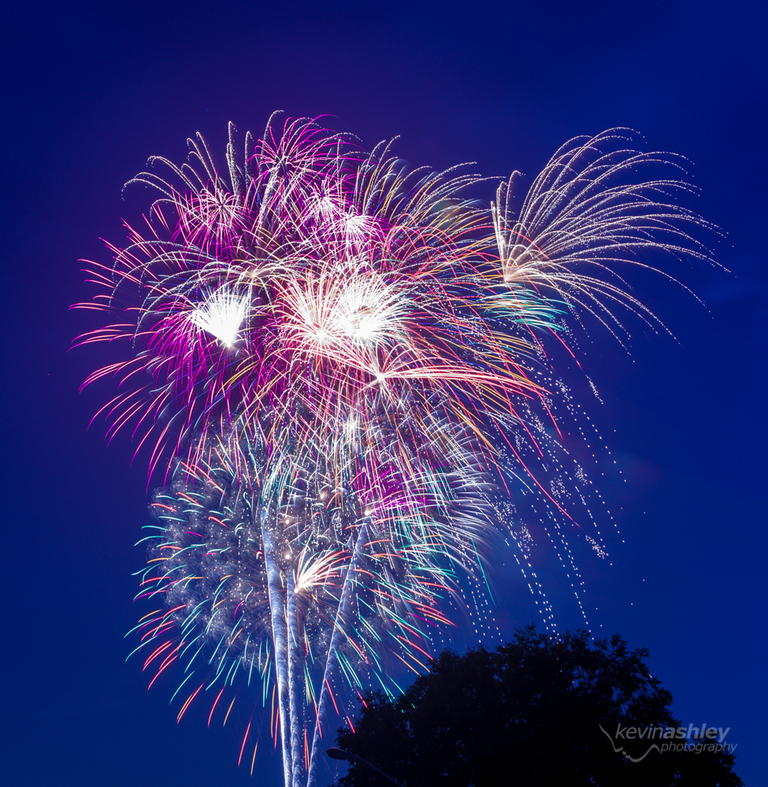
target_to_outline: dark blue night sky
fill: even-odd
[[[143,565],[143,553],[132,546],[147,518],[145,463],[131,464],[127,437],[105,446],[103,421],[87,428],[104,392],[78,393],[78,385],[99,360],[94,353],[66,350],[88,321],[67,307],[89,296],[77,259],[111,260],[99,238],[122,242],[121,217],[136,218],[149,203],[140,190],[121,199],[121,187],[154,153],[182,161],[187,137],[202,131],[216,154],[224,147],[227,120],[258,134],[275,108],[294,116],[333,115],[332,126],[358,135],[366,146],[399,134],[398,153],[411,162],[440,168],[475,160],[479,173],[503,177],[515,168],[533,176],[566,139],[624,125],[643,133],[649,149],[675,151],[691,160],[691,178],[703,195],[688,205],[725,230],[715,256],[731,272],[690,264],[673,270],[704,302],[653,274],[632,278],[638,293],[675,336],[655,334],[636,319],[629,354],[604,331],[580,337],[584,368],[601,396],[583,401],[611,453],[599,452],[595,474],[621,535],[603,521],[612,560],[583,563],[589,620],[596,634],[621,633],[633,647],[649,647],[651,670],[674,695],[673,712],[685,724],[731,727],[727,740],[736,744],[736,771],[748,785],[766,784],[766,555],[765,474],[766,257],[768,85],[768,9],[759,2],[706,2],[378,3],[146,2],[64,3],[7,6],[3,16],[2,232],[3,288],[2,397],[5,497],[3,524],[3,772],[13,785],[199,785],[280,783],[276,757],[260,756],[253,780],[236,763],[241,727],[207,730],[203,712],[176,723],[166,686],[148,693],[138,661],[123,661],[133,644],[122,637],[135,623],[133,572]],[[507,626],[538,620],[532,597],[510,569],[499,619]],[[561,573],[543,574],[561,628],[580,625]]]

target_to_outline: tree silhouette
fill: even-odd
[[[354,727],[338,730],[338,747],[370,761],[409,787],[473,787],[577,785],[652,787],[738,787],[744,783],[733,771],[734,757],[717,738],[685,741],[669,708],[673,697],[646,669],[647,650],[631,650],[618,634],[609,641],[593,642],[586,630],[562,635],[542,634],[532,626],[517,631],[514,640],[491,651],[480,647],[461,656],[447,650],[431,663],[430,673],[419,677],[399,698],[391,699],[379,692],[367,694]],[[337,787],[384,787],[390,783],[358,760],[352,759],[348,774],[337,781]]]

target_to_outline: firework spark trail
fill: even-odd
[[[336,664],[337,655],[343,642],[343,631],[345,623],[345,617],[349,614],[350,596],[353,592],[353,580],[361,547],[367,537],[367,527],[368,521],[366,517],[356,540],[354,550],[341,592],[337,611],[332,630],[328,653],[320,685],[324,688],[328,683],[329,679]],[[309,785],[314,774],[315,756],[320,744],[321,724],[318,722],[313,733],[309,767],[310,778]],[[317,712],[318,721],[323,717],[329,693],[322,690]]]
[[[103,408],[110,437],[126,427],[149,452],[150,473],[160,467],[168,483],[152,502],[156,524],[139,597],[162,599],[164,607],[145,617],[138,629],[156,678],[174,662],[184,663],[183,688],[195,673],[204,680],[184,701],[179,719],[197,697],[215,689],[214,713],[225,688],[260,678],[263,703],[276,702],[275,735],[280,738],[286,787],[313,783],[325,715],[347,688],[358,696],[369,676],[388,689],[385,653],[391,651],[414,670],[424,665],[451,606],[463,607],[460,577],[467,572],[488,587],[484,564],[495,534],[517,545],[528,586],[540,587],[527,555],[531,536],[507,495],[512,482],[527,488],[554,511],[553,543],[562,545],[564,566],[579,576],[557,516],[569,517],[567,484],[544,480],[532,467],[559,468],[555,403],[568,398],[544,351],[549,336],[563,344],[568,315],[590,312],[621,340],[626,333],[613,307],[621,305],[651,323],[656,320],[623,280],[622,266],[652,267],[649,252],[708,260],[708,252],[689,233],[708,224],[672,200],[691,187],[658,172],[681,161],[666,154],[637,152],[634,132],[618,128],[565,144],[535,180],[517,213],[512,206],[518,173],[500,185],[488,210],[459,194],[482,179],[457,167],[445,172],[407,168],[383,142],[366,154],[350,138],[305,119],[288,120],[280,131],[273,116],[261,141],[245,134],[245,156],[239,159],[231,124],[224,171],[218,169],[202,137],[191,140],[189,161],[181,166],[157,156],[132,182],[160,191],[142,230],[130,227],[127,247],[110,246],[115,265],[90,264],[89,276],[101,291],[84,307],[118,315],[117,320],[80,338],[80,344],[123,342],[124,356],[91,374],[85,385],[114,376],[119,391]]]

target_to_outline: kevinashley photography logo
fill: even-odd
[[[632,762],[641,762],[654,750],[660,753],[685,751],[699,753],[704,751],[734,753],[737,745],[725,741],[730,728],[715,727],[703,723],[700,728],[689,723],[688,727],[636,726],[624,726],[618,723],[613,735],[600,724],[600,729],[610,741],[614,751]],[[636,753],[643,751],[643,743],[648,743],[643,753],[638,756],[633,756],[626,751],[626,741],[632,741],[630,748]]]

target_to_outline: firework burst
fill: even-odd
[[[178,660],[183,664],[189,691],[178,718],[199,694],[212,696],[212,717],[224,688],[261,681],[263,705],[272,699],[272,727],[281,740],[286,783],[297,784],[312,780],[326,705],[340,711],[345,695],[362,696],[366,678],[374,677],[389,692],[396,686],[387,675],[388,652],[413,669],[425,668],[435,627],[450,624],[445,613],[456,604],[459,575],[476,567],[476,544],[482,544],[490,522],[490,508],[470,453],[447,453],[444,440],[428,438],[411,450],[408,478],[402,477],[403,450],[374,451],[352,438],[307,440],[306,430],[292,430],[279,441],[282,450],[233,437],[228,442],[219,437],[199,449],[194,467],[178,461],[170,486],[154,495],[148,567],[142,572],[139,598],[162,599],[162,608],[146,616],[138,626],[145,667],[158,676]]]
[[[422,667],[451,608],[462,606],[460,576],[482,572],[495,533],[514,541],[524,555],[529,535],[514,525],[507,480],[522,477],[554,509],[566,515],[563,484],[543,486],[524,459],[527,450],[546,459],[556,453],[554,407],[566,392],[552,375],[544,348],[573,312],[588,311],[619,335],[617,303],[651,321],[655,319],[623,282],[622,265],[653,266],[649,252],[708,260],[707,252],[689,234],[703,220],[675,204],[674,196],[689,187],[670,177],[642,179],[642,171],[680,164],[670,156],[635,151],[633,132],[617,129],[566,143],[534,182],[517,213],[512,206],[517,176],[501,184],[488,210],[461,196],[463,190],[481,179],[461,168],[440,172],[409,168],[383,142],[367,154],[348,137],[301,118],[278,127],[273,116],[261,141],[245,135],[245,155],[239,158],[231,125],[224,170],[218,169],[201,136],[191,141],[189,161],[180,167],[160,157],[132,181],[159,191],[143,229],[131,228],[127,246],[113,247],[114,265],[91,264],[89,273],[101,290],[85,307],[117,315],[115,321],[80,338],[82,344],[123,341],[127,354],[86,379],[118,378],[118,392],[103,409],[111,434],[128,427],[165,474],[166,488],[155,494],[149,564],[142,575],[140,597],[163,601],[139,626],[146,668],[160,674],[177,661],[184,665],[187,696],[180,717],[199,694],[214,696],[211,713],[224,712],[224,688],[260,681],[265,708],[272,701],[272,730],[281,743],[286,787],[312,783],[324,716],[345,690],[357,696],[371,678],[389,690],[387,654]]]

